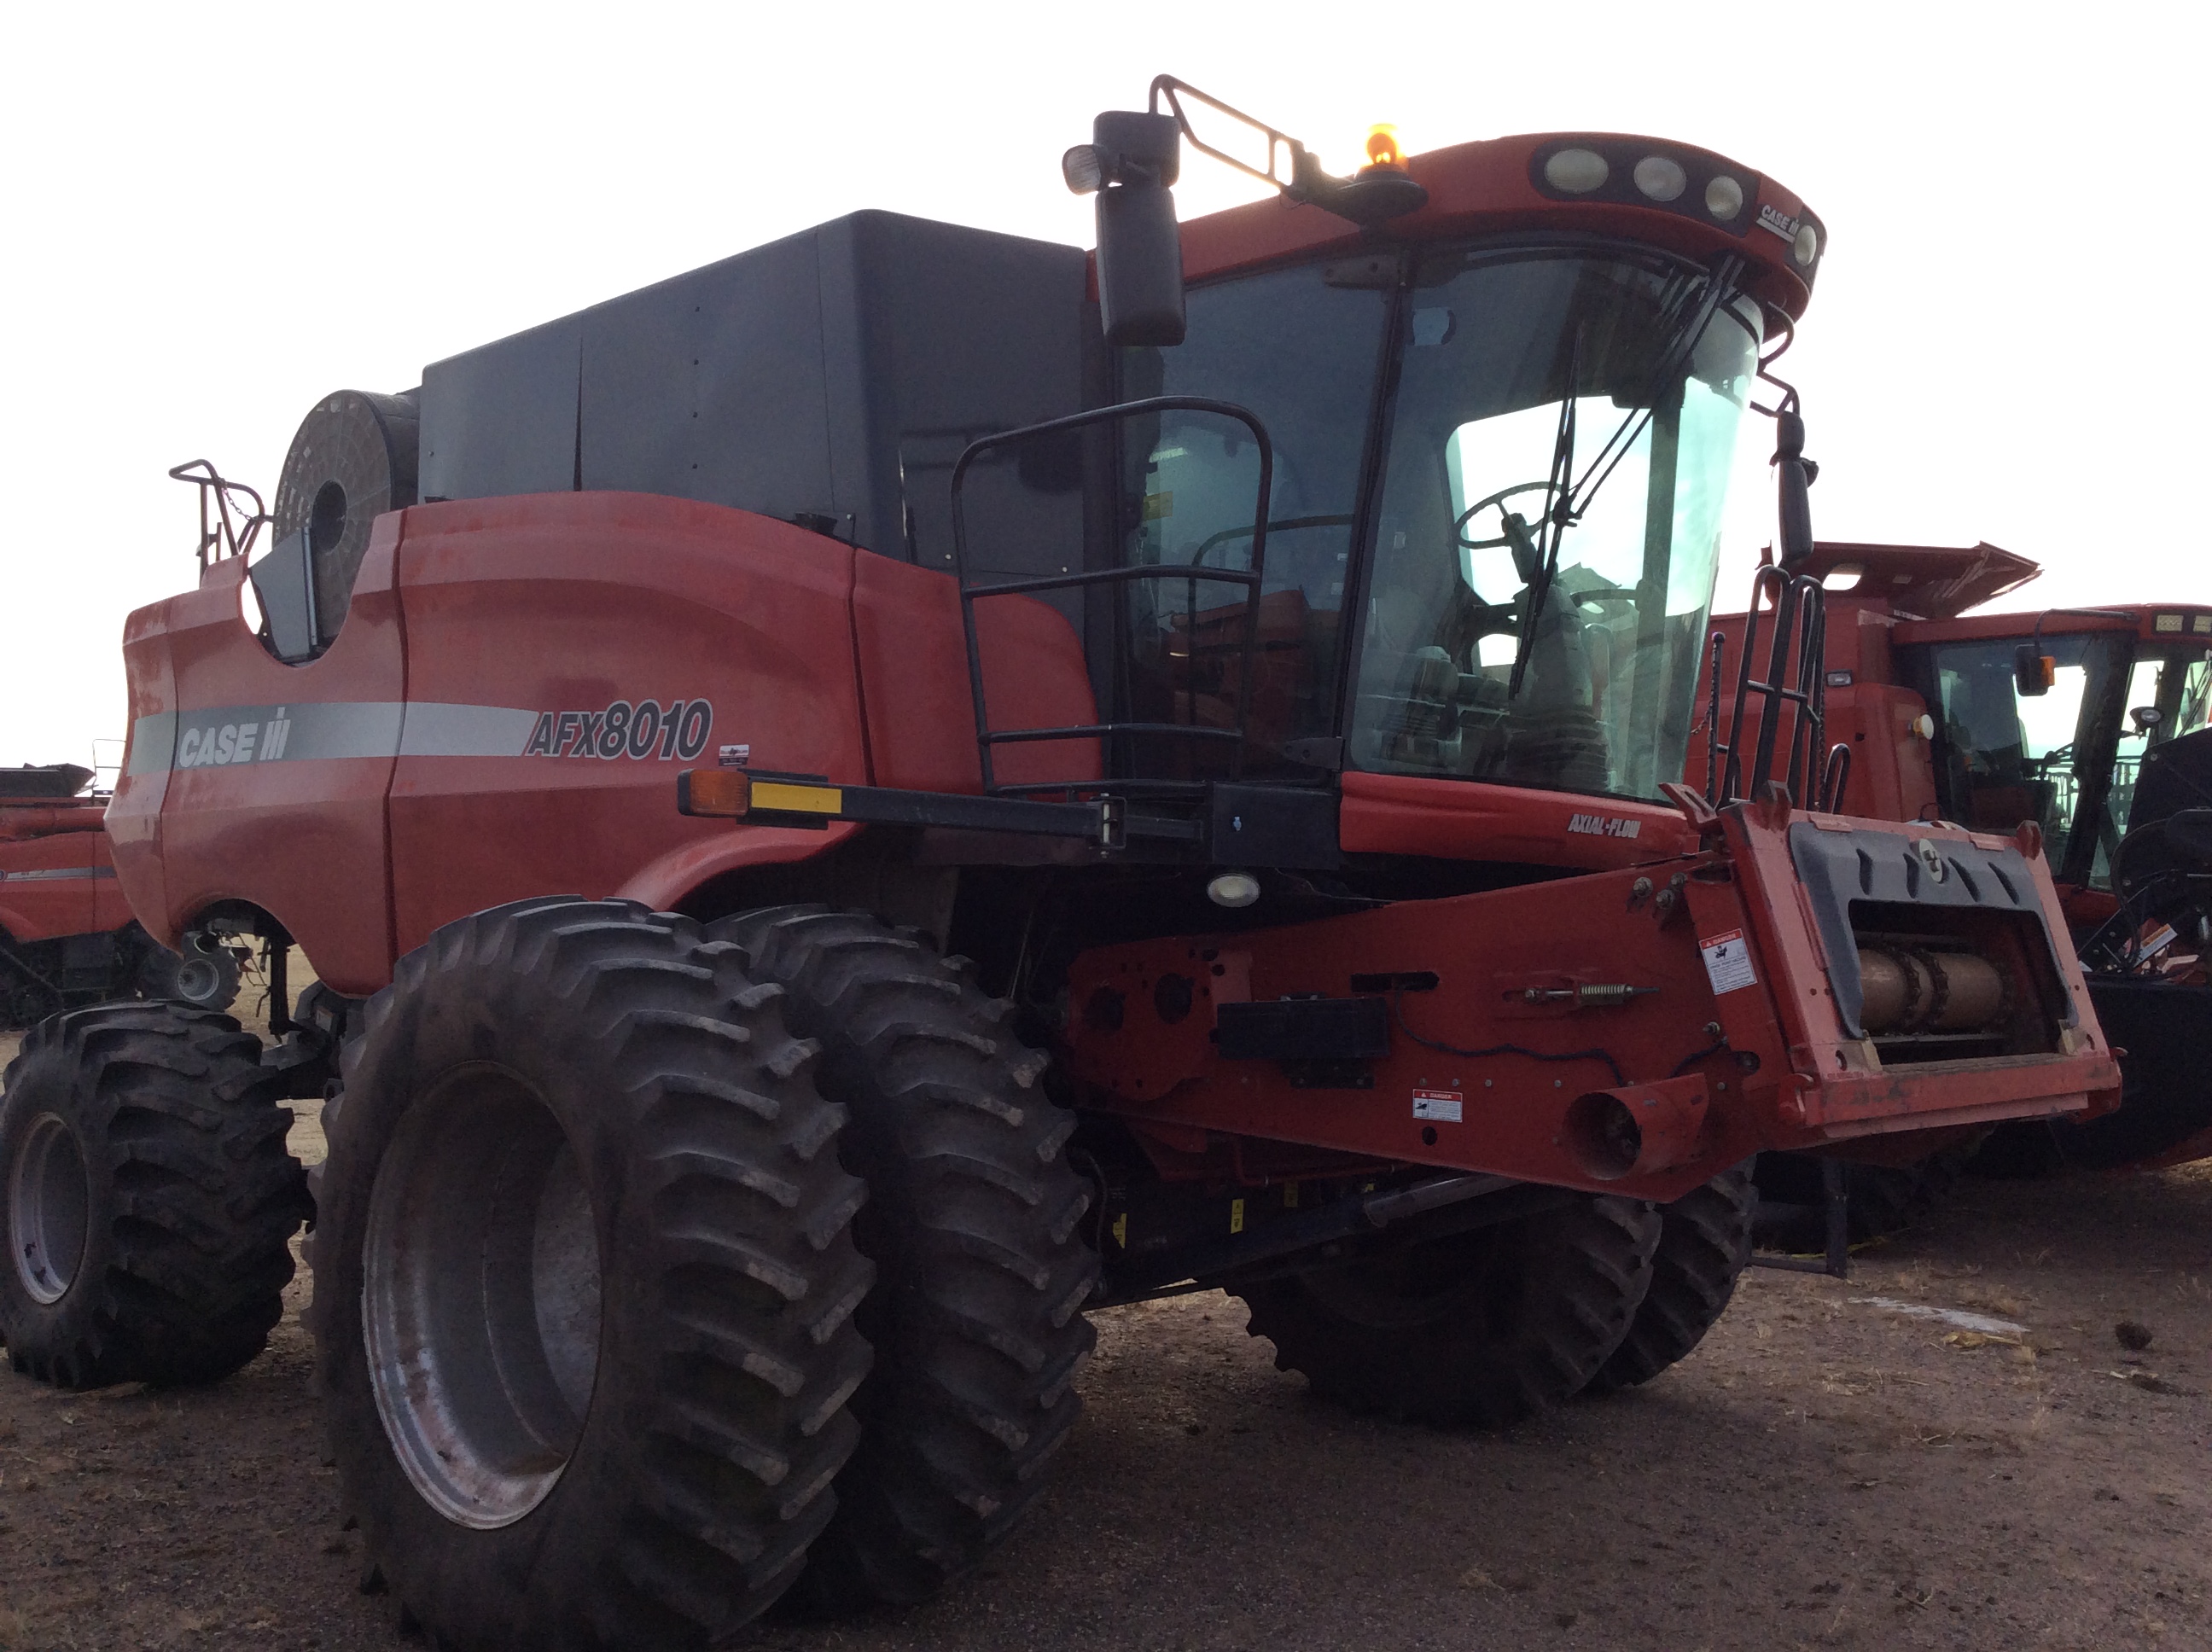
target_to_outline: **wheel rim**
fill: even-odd
[[[363,1323],[372,1386],[387,1436],[413,1485],[447,1518],[468,1527],[493,1529],[522,1519],[552,1491],[576,1446],[598,1371],[601,1276],[597,1231],[577,1157],[556,1120],[526,1084],[501,1068],[459,1068],[410,1105],[376,1175],[364,1248]]]
[[[203,957],[185,956],[175,971],[174,980],[179,997],[190,1004],[204,1004],[221,994],[222,972],[212,960]]]
[[[57,1114],[45,1114],[32,1121],[10,1168],[9,1192],[11,1248],[20,1278],[28,1294],[40,1304],[52,1304],[66,1294],[82,1266],[89,1224],[90,1187],[85,1161],[74,1132]]]

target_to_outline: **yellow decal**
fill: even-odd
[[[1298,1207],[1299,1200],[1298,1183],[1292,1181],[1285,1184],[1283,1190],[1283,1205],[1285,1209],[1295,1209]]]
[[[1241,1233],[1244,1226],[1245,1202],[1242,1198],[1232,1200],[1231,1207],[1230,1230],[1231,1235]]]
[[[1127,1250],[1127,1216],[1126,1212],[1116,1217],[1111,1227],[1111,1231],[1118,1248]]]
[[[800,812],[832,816],[842,811],[842,789],[837,787],[763,780],[755,780],[751,788],[751,807],[754,811]]]
[[[1145,495],[1142,506],[1142,520],[1149,522],[1172,516],[1174,510],[1174,494],[1171,489]]]

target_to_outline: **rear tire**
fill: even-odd
[[[851,1318],[872,1276],[849,1236],[865,1189],[836,1162],[842,1114],[815,1090],[812,1046],[786,1031],[776,988],[747,978],[736,948],[708,942],[693,922],[623,902],[556,898],[515,903],[447,925],[397,964],[393,983],[370,1000],[343,1058],[343,1090],[324,1111],[331,1154],[319,1175],[313,1327],[331,1450],[374,1572],[441,1649],[702,1648],[757,1616],[788,1587],[835,1503],[830,1485],[858,1434],[845,1406],[870,1358]]]
[[[1650,1285],[1662,1222],[1650,1206],[1622,1198],[1577,1194],[1565,1203],[1498,1225],[1413,1244],[1237,1289],[1250,1308],[1249,1333],[1274,1342],[1278,1368],[1304,1373],[1316,1394],[1357,1411],[1435,1424],[1503,1428],[1562,1401],[1587,1384],[1624,1339]]]
[[[148,940],[142,943],[148,950],[136,973],[135,989],[146,999],[184,1003],[203,1010],[225,1011],[235,1001],[240,985],[241,968],[235,952],[211,937],[187,935],[181,954]]]
[[[1674,1201],[1657,1207],[1662,1228],[1653,1259],[1651,1284],[1626,1337],[1589,1384],[1590,1393],[1602,1394],[1644,1382],[1691,1352],[1723,1313],[1751,1254],[1754,1196],[1747,1167],[1718,1176]]]
[[[1080,1402],[1073,1383],[1096,1341],[1082,1310],[1095,1287],[1098,1262],[1079,1230],[1092,1194],[1064,1157],[1075,1121],[1040,1087],[1047,1058],[1018,1042],[1004,1023],[1009,1005],[988,998],[921,937],[860,914],[802,907],[765,909],[721,921],[708,931],[744,945],[755,973],[789,988],[792,1025],[823,1042],[823,1088],[853,1113],[839,1151],[871,1190],[854,1235],[881,1274],[860,1316],[878,1364],[854,1400],[863,1442],[838,1482],[839,1511],[812,1553],[795,1603],[825,1615],[914,1603],[975,1561],[1019,1519],[1044,1487],[1044,1467],[1076,1422]]]
[[[12,1256],[0,1266],[0,1332],[15,1370],[64,1388],[88,1388],[134,1380],[171,1385],[214,1382],[258,1355],[283,1312],[282,1292],[295,1272],[289,1239],[310,1213],[301,1168],[284,1146],[292,1116],[258,1060],[260,1043],[228,1017],[176,1004],[123,1003],[64,1012],[33,1027],[0,1083],[0,1224]]]

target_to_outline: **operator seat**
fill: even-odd
[[[1519,783],[1577,792],[1601,793],[1611,789],[1611,762],[1607,734],[1595,711],[1592,652],[1576,601],[1554,583],[1537,618],[1522,691],[1510,704],[1506,731],[1505,777]]]

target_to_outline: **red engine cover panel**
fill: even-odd
[[[129,921],[131,915],[116,877],[109,842],[100,829],[97,807],[21,809],[0,808],[0,934],[20,943],[116,930]],[[60,831],[46,829],[70,817],[88,817],[92,824]]]

